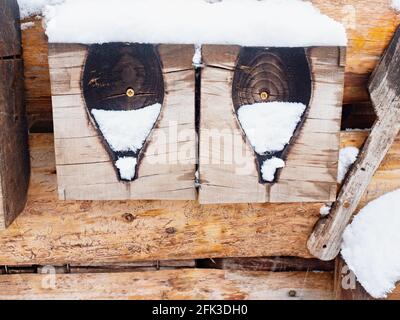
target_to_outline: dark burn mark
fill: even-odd
[[[162,104],[164,99],[164,81],[162,71],[162,64],[156,46],[149,44],[107,43],[90,45],[82,77],[81,84],[86,105],[89,116],[93,121],[105,147],[111,158],[113,163],[120,157],[133,157],[137,158],[137,169],[139,166],[146,146],[146,142],[141,150],[135,152],[131,151],[117,152],[113,151],[100,130],[98,124],[91,113],[92,109],[122,111],[137,110],[158,103]],[[124,181],[121,177],[118,169],[114,166],[116,172],[119,180]],[[132,180],[137,179],[138,169],[135,176]]]
[[[260,155],[255,152],[257,168],[259,173],[260,183],[267,183],[262,179],[261,167],[265,160],[275,157],[286,160],[291,145],[298,135],[301,128],[304,123],[307,114],[312,92],[312,81],[310,68],[305,49],[303,48],[273,48],[251,47],[243,47],[240,52],[234,74],[232,93],[232,97],[236,115],[241,106],[257,103],[270,102],[293,102],[302,103],[308,107],[303,114],[302,118],[295,131],[290,142],[282,151]],[[277,181],[279,174],[281,170],[278,170],[273,183]]]

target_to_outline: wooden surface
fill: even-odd
[[[161,113],[157,124],[148,138],[142,161],[138,168],[138,177],[134,182],[126,183],[119,181],[115,173],[112,162],[97,132],[88,118],[82,95],[81,76],[87,53],[87,46],[70,44],[50,44],[49,57],[52,91],[54,127],[59,198],[66,200],[115,200],[138,199],[189,200],[196,198],[195,181],[196,147],[194,108],[194,70],[192,66],[192,59],[194,52],[194,45],[159,45],[158,49],[163,68],[165,95]]]
[[[29,193],[28,205],[25,210],[7,230],[0,232],[0,265],[60,264],[125,262],[173,259],[188,259],[218,257],[296,256],[310,258],[306,245],[306,241],[319,217],[319,210],[323,203],[309,204],[264,204],[214,205],[201,206],[194,201],[74,201],[57,201],[56,180],[53,145],[53,136],[49,134],[37,135],[31,136],[31,155],[33,171]],[[373,179],[370,187],[364,195],[363,203],[400,187],[400,140],[397,140]],[[342,134],[342,145],[361,146],[367,134],[360,132],[347,132]]]
[[[331,273],[281,272],[252,272],[197,269],[174,270],[126,273],[68,274],[56,275],[55,281],[50,280],[51,275],[30,274],[10,275],[0,275],[0,299],[136,299],[161,299],[166,300],[193,299],[198,300],[211,299],[241,300],[245,299],[256,300],[281,299],[286,300],[320,300],[332,298],[333,281]],[[52,283],[56,286],[49,288]]]
[[[347,176],[329,215],[318,222],[308,241],[308,247],[314,256],[323,260],[331,260],[339,254],[343,233],[357,208],[373,176],[391,147],[400,130],[400,87],[399,83],[400,73],[400,29],[396,33],[389,47],[374,73],[369,86],[372,101],[378,117],[363,147],[357,160]]]
[[[19,13],[16,1],[7,0],[0,3],[0,122],[0,229],[7,227],[23,209],[26,201],[29,178],[29,162],[27,128],[27,121],[25,111],[23,92],[23,66],[20,56],[21,48],[19,24]]]
[[[296,138],[292,143],[286,155],[286,167],[281,170],[277,182],[273,184],[259,184],[259,167],[250,144],[242,138],[242,131],[235,116],[231,90],[238,54],[240,48],[235,46],[203,46],[203,61],[205,66],[202,73],[200,124],[200,185],[199,197],[200,203],[283,202],[335,201],[336,197],[336,182],[343,86],[344,58],[345,52],[339,48],[317,48],[307,49],[312,75],[313,92],[307,116]]]
[[[19,9],[18,4],[16,0],[2,0],[0,3],[0,59],[5,57],[12,58],[21,54],[21,33],[19,23]]]
[[[400,18],[391,7],[389,0],[314,0],[310,1],[325,14],[346,25],[349,40],[347,52],[344,98],[344,104],[349,104],[370,101],[366,87],[369,76],[392,37],[395,29],[400,22]],[[26,20],[34,23],[33,27],[23,30],[22,35],[23,42],[26,83],[26,93],[29,117],[32,124],[39,125],[43,121],[51,119],[51,101],[50,86],[47,57],[47,40],[40,19],[31,18]]]

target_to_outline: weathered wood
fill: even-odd
[[[21,32],[19,24],[19,9],[18,5],[17,0],[2,0],[0,3],[0,59],[5,58],[13,58],[21,54]]]
[[[400,78],[400,32],[398,31],[395,36],[384,57],[374,73],[370,86],[371,98],[376,110],[378,110],[378,118],[356,162],[348,175],[329,216],[322,219],[318,222],[308,242],[308,248],[313,255],[323,260],[331,260],[336,257],[339,252],[342,239],[342,235],[346,227],[359,204],[363,195],[369,184],[374,174],[379,167],[386,154],[390,149],[400,129],[400,87],[398,79]]]
[[[27,124],[23,94],[23,67],[21,59],[19,57],[21,45],[19,35],[20,31],[19,26],[19,17],[18,6],[16,2],[7,0],[0,3],[0,123],[0,229],[3,229],[11,224],[16,217],[23,209],[25,205],[29,180],[29,161],[27,129]]]
[[[81,78],[88,52],[88,46],[69,44],[49,44],[49,60],[52,86],[55,141],[59,197],[65,200],[117,200],[140,199],[189,200],[196,198],[195,181],[196,155],[196,145],[194,107],[194,70],[191,65],[195,46],[185,45],[158,45],[157,51],[162,63],[165,91],[161,113],[141,153],[142,160],[138,166],[136,180],[126,183],[121,182],[115,173],[113,162],[102,142],[102,138],[89,120],[85,101],[82,93]],[[139,76],[134,81],[142,81]],[[89,92],[85,91],[85,98]]]
[[[236,107],[233,101],[240,102],[239,98],[232,99],[232,86],[236,91],[233,82],[240,46],[203,46],[203,60],[205,67],[202,71],[200,126],[200,149],[199,160],[200,184],[199,199],[200,203],[283,202],[335,201],[337,188],[336,180],[342,100],[344,67],[340,63],[340,59],[345,53],[343,48],[333,47],[309,48],[305,52],[310,63],[313,90],[306,117],[295,138],[286,151],[286,167],[281,170],[277,181],[273,184],[260,184],[260,167],[250,143],[244,137],[234,112]]]
[[[56,275],[53,282],[49,274],[0,275],[0,299],[136,299],[160,299],[167,300],[190,299],[215,299],[238,300],[248,299],[253,300],[281,299],[288,300],[323,300],[332,298],[332,273],[284,272],[282,273],[227,271],[219,270],[184,269],[180,270],[151,271],[147,272],[92,274],[64,274]]]
[[[245,257],[294,256],[311,258],[306,246],[307,239],[320,215],[319,210],[323,203],[264,204],[216,205],[202,206],[193,201],[112,201],[108,202],[94,201],[74,202],[58,201],[54,157],[53,136],[49,134],[39,135],[31,135],[32,175],[28,203],[24,212],[11,227],[0,233],[0,265],[48,265],[77,264],[86,265],[90,260],[91,264],[174,259],[199,259],[213,257]],[[398,139],[375,176],[363,199],[364,204],[384,193],[400,187],[400,140]],[[342,136],[342,146],[361,146],[368,134],[362,132],[344,132]]]
[[[203,268],[214,268],[227,270],[259,271],[286,272],[301,271],[334,271],[334,261],[329,262],[321,261],[317,259],[307,259],[295,257],[256,257],[250,258],[221,258],[211,259],[197,260],[197,266]]]

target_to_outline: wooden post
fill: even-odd
[[[11,0],[0,1],[0,229],[3,229],[9,225],[23,209],[25,205],[30,172],[27,136],[27,122],[23,94],[23,69],[21,57],[21,44],[19,20],[19,10],[17,1]]]
[[[323,260],[330,260],[336,257],[340,250],[343,232],[348,224],[372,178],[394,141],[400,129],[400,41],[400,29],[398,29],[390,45],[380,63],[371,78],[369,89],[372,101],[378,117],[359,157],[346,179],[330,215],[320,220],[316,226],[308,241],[308,248],[313,255]]]

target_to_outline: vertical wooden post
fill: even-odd
[[[25,206],[30,170],[28,148],[28,135],[26,114],[23,95],[23,66],[21,58],[21,43],[19,15],[19,8],[16,0],[2,0],[0,3],[0,229],[8,227]]]

